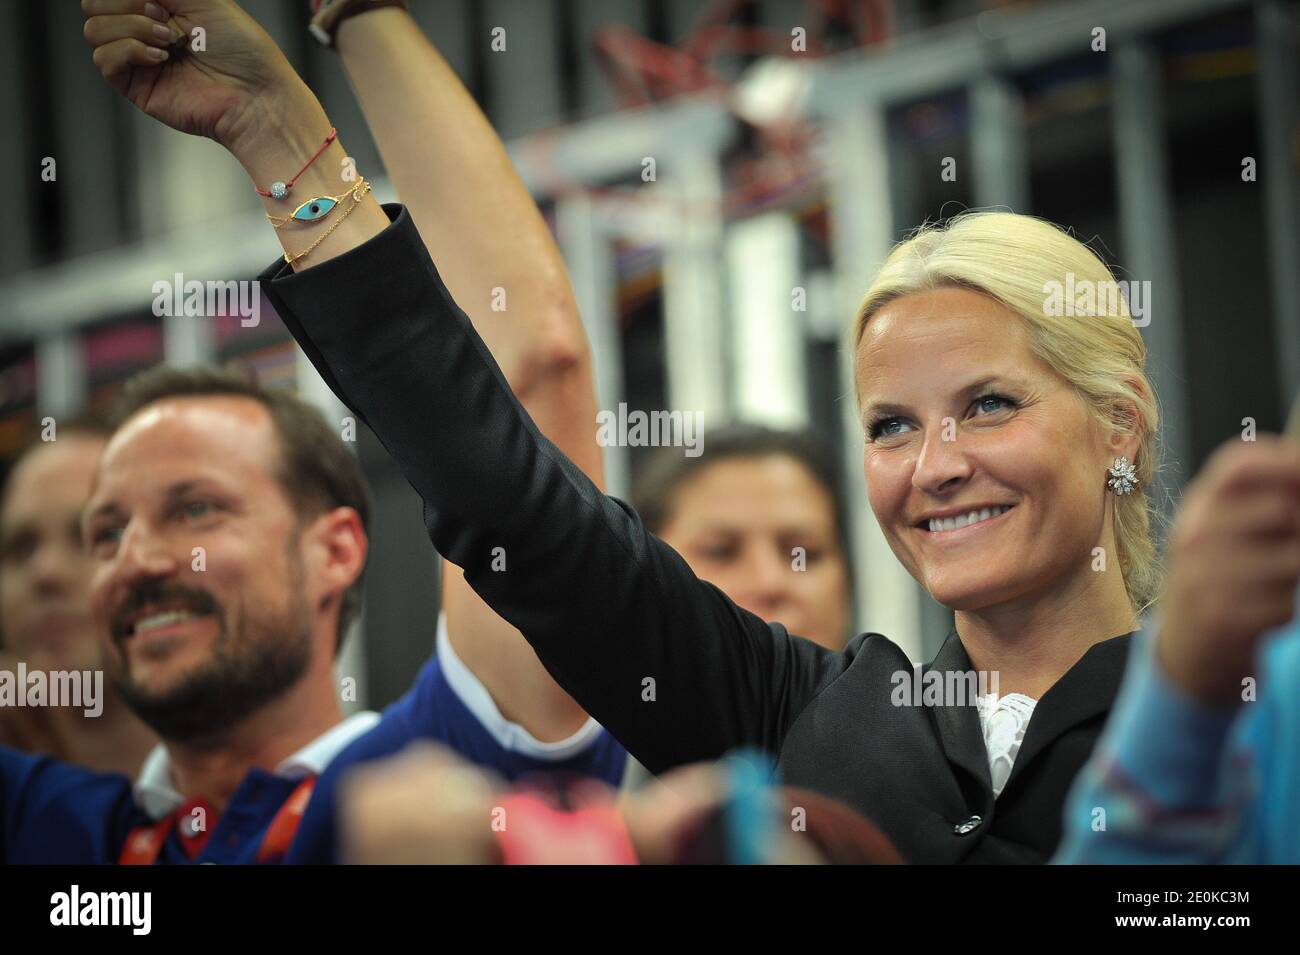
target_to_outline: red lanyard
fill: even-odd
[[[280,861],[287,852],[308,805],[316,782],[316,777],[312,775],[303,779],[290,795],[272,820],[258,850],[256,862],[262,864]],[[201,800],[182,806],[154,824],[136,827],[128,836],[118,861],[122,865],[151,865],[156,862],[167,839],[175,828],[182,815],[187,815],[196,807],[207,809]],[[210,832],[206,830],[200,834],[188,834],[181,843],[192,860],[205,847]]]

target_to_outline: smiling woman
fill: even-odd
[[[654,773],[752,745],[775,755],[783,781],[842,801],[879,825],[909,862],[1042,862],[1059,842],[1064,794],[1092,750],[1116,694],[1139,611],[1157,582],[1143,497],[1111,477],[1134,461],[1139,488],[1154,473],[1155,408],[1140,338],[1126,315],[1043,315],[1044,284],[1110,275],[1086,247],[1047,223],[1012,215],[971,215],[920,233],[893,252],[858,317],[853,339],[867,440],[864,465],[870,503],[896,554],[931,594],[955,609],[956,627],[925,671],[944,677],[983,672],[997,689],[978,698],[895,701],[896,676],[913,674],[913,663],[886,635],[862,633],[837,652],[739,607],[739,584],[722,589],[696,577],[696,561],[647,531],[667,525],[601,493],[536,435],[447,292],[406,213],[397,208],[392,225],[326,265],[291,275],[277,266],[262,276],[277,311],[343,399],[367,419],[424,500],[424,521],[433,542],[498,614],[529,623],[521,630],[559,684]],[[495,573],[485,539],[511,554],[511,573]]]
[[[1036,556],[1092,574],[1092,547],[1102,547],[1102,559],[1114,554],[1130,604],[1141,612],[1156,598],[1160,577],[1146,492],[1157,470],[1158,408],[1145,368],[1145,344],[1121,298],[1119,307],[1072,308],[1067,318],[1051,307],[1052,290],[1062,286],[1091,288],[1114,282],[1109,269],[1089,248],[1049,222],[1010,213],[974,212],[955,217],[946,227],[926,226],[893,250],[859,307],[852,331],[857,389],[868,445],[865,466],[872,505],[897,556],[940,602],[952,604],[927,581],[940,571],[940,560],[926,558],[926,546],[943,543],[928,520],[954,518],[985,507],[1029,505],[1002,521],[1006,557],[1023,563],[1025,576],[1044,571]],[[1108,496],[1098,479],[1122,455],[1134,467],[1135,493]],[[989,586],[1000,571],[992,566],[982,574]]]

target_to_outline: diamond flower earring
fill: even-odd
[[[1106,484],[1118,497],[1132,492],[1139,486],[1134,465],[1130,462],[1126,456],[1119,456],[1108,471],[1109,477]]]

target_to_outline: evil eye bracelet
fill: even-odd
[[[350,195],[353,201],[346,206],[330,227],[319,236],[305,249],[297,253],[285,252],[284,257],[285,262],[292,266],[307,256],[341,225],[348,215],[361,204],[362,200],[371,189],[370,183],[362,177],[351,191],[337,198],[342,199]]]
[[[275,228],[279,229],[292,222],[303,223],[315,223],[325,218],[344,200],[350,195],[356,198],[355,193],[360,183],[344,193],[336,196],[321,196],[310,199],[300,205],[288,216],[277,216],[267,213],[267,218]],[[364,176],[360,181],[364,183]]]

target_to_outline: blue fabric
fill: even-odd
[[[22,754],[0,747],[0,860],[7,864],[115,864],[129,833],[136,827],[153,825],[153,821],[132,802],[132,781],[123,775],[92,772],[45,757]],[[252,863],[274,815],[298,783],[254,768],[233,795],[227,810],[216,822],[203,852],[192,861],[231,864]],[[160,864],[189,864],[178,835],[173,833],[159,853]]]
[[[469,759],[513,780],[537,771],[556,770],[599,778],[615,786],[620,781],[627,754],[604,730],[577,756],[554,764],[505,750],[486,731],[449,686],[435,657],[424,667],[411,690],[386,710],[378,724],[343,750],[323,773],[286,862],[328,862],[334,859],[334,817],[336,784],[341,773],[351,765],[392,753],[418,738],[443,742]],[[153,822],[132,800],[132,781],[123,775],[92,772],[45,757],[28,755],[0,747],[0,861],[6,863],[115,864],[130,831]],[[255,768],[249,773],[214,826],[211,837],[195,863],[252,863],[273,817],[298,783]],[[174,831],[159,855],[160,864],[190,863]]]
[[[1054,862],[1091,864],[1300,863],[1300,708],[1295,707],[1294,690],[1300,683],[1300,621],[1267,638],[1259,655],[1258,698],[1228,710],[1207,706],[1185,694],[1165,677],[1154,659],[1151,639],[1144,634],[1135,647],[1119,700],[1093,758],[1075,784],[1066,807],[1065,838]]]
[[[426,664],[413,690],[386,709],[379,724],[344,749],[321,776],[296,838],[286,858],[287,863],[339,862],[335,828],[338,785],[343,774],[358,764],[391,755],[418,739],[438,741],[511,782],[542,774],[556,773],[597,778],[615,787],[620,784],[627,758],[626,751],[604,730],[577,755],[557,762],[505,750],[475,717],[447,681],[436,655]]]

